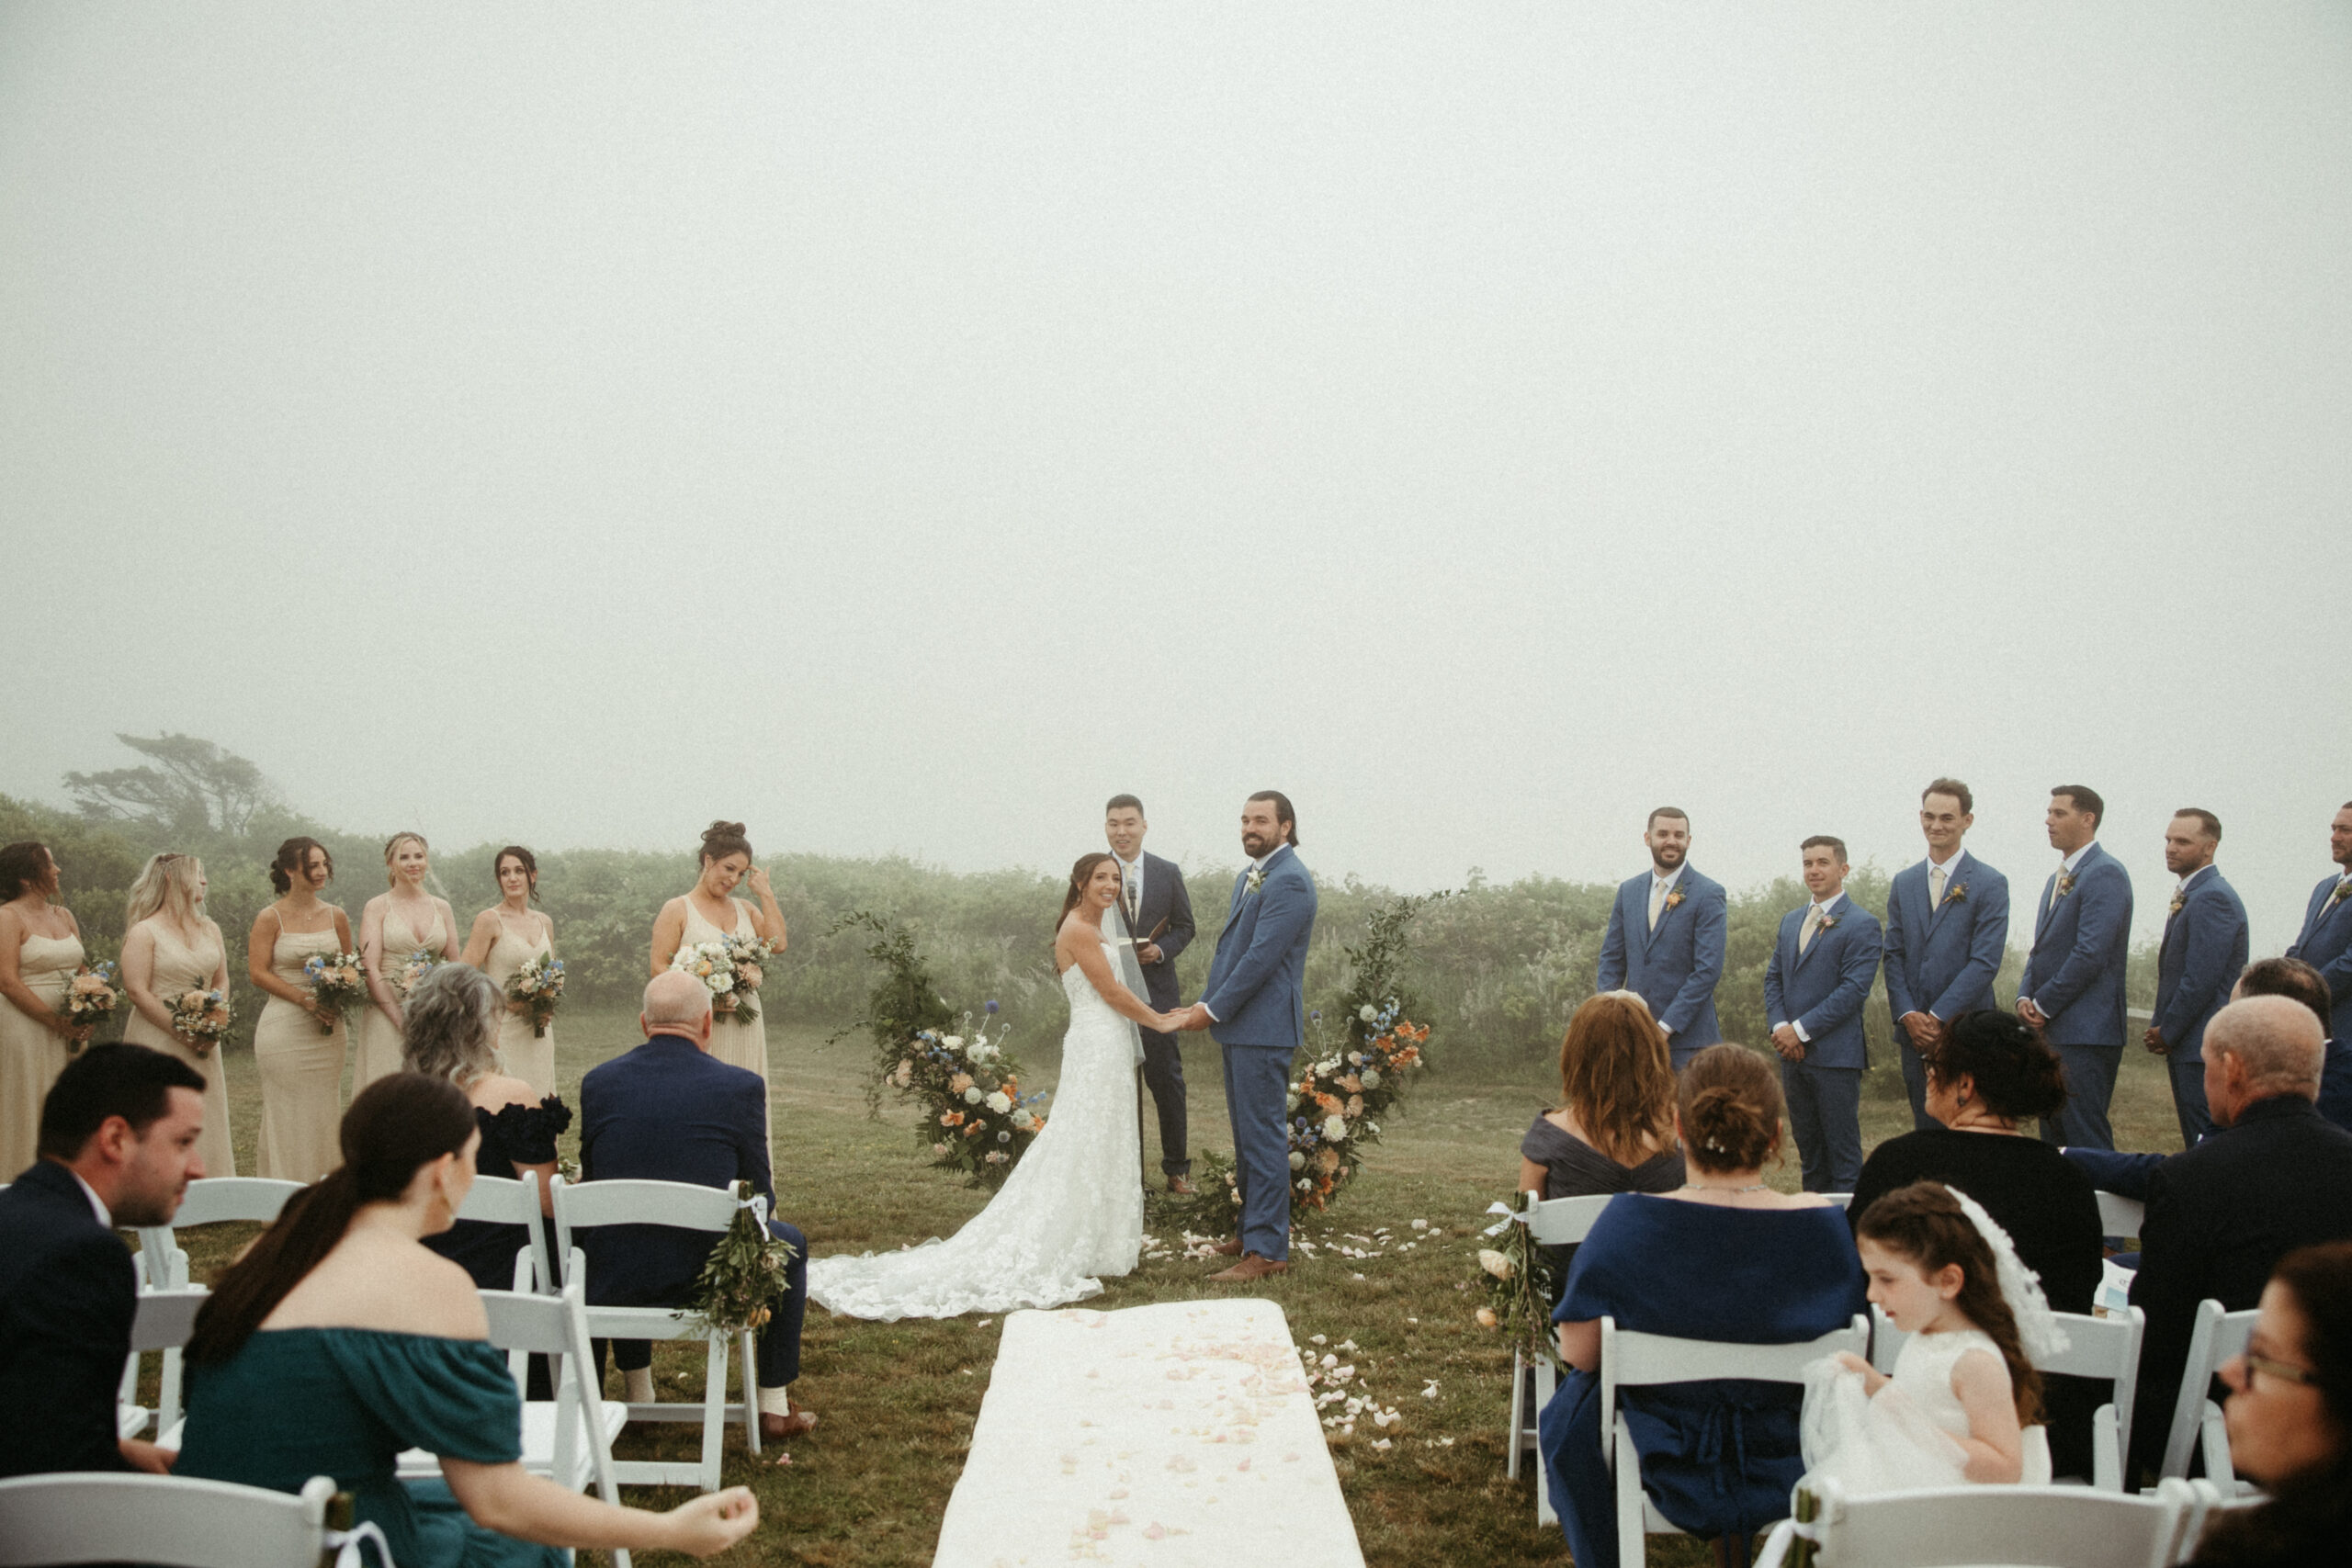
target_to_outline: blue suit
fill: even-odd
[[[1917,1130],[1937,1124],[1924,1111],[1925,1064],[1900,1020],[1917,1010],[1947,1023],[1962,1011],[1996,1007],[1993,985],[2006,953],[2009,905],[2007,877],[1963,850],[1949,864],[1942,903],[1929,908],[1931,863],[1925,860],[1898,873],[1892,882],[1884,933],[1883,973],[1904,1079]]]
[[[2043,1119],[2041,1134],[2049,1143],[2104,1149],[2114,1147],[2108,1111],[2126,1035],[2125,970],[2132,910],[2132,888],[2123,865],[2094,842],[2083,851],[2065,894],[2054,897],[2061,874],[2052,873],[2037,905],[2034,943],[2019,982],[2018,998],[2033,1000],[2048,1019],[2042,1032],[2064,1064],[2068,1097],[2056,1117]]]
[[[758,1075],[711,1057],[687,1038],[657,1033],[637,1047],[589,1071],[581,1089],[581,1159],[583,1179],[656,1179],[721,1188],[741,1179],[775,1209],[767,1140],[767,1089]],[[716,1240],[712,1235],[661,1226],[615,1225],[573,1233],[587,1263],[586,1299],[593,1305],[672,1305],[684,1302]],[[771,1218],[770,1232],[793,1247],[786,1290],[760,1335],[758,1384],[780,1389],[797,1378],[806,1301],[807,1243],[797,1229]],[[615,1361],[627,1371],[650,1364],[650,1347],[640,1340],[616,1342]]]
[[[2333,897],[2339,877],[2332,876],[2321,880],[2308,901],[2306,916],[2296,942],[2287,949],[2286,956],[2299,959],[2317,969],[2327,981],[2332,998],[2332,1026],[2328,1033],[2335,1040],[2352,1040],[2352,897],[2338,900]]]
[[[1804,1060],[1781,1062],[1792,1135],[1799,1148],[1805,1190],[1851,1192],[1859,1180],[1863,1160],[1859,1118],[1860,1086],[1869,1059],[1862,1012],[1879,969],[1883,949],[1882,927],[1875,918],[1842,893],[1826,910],[1826,920],[1801,954],[1798,942],[1810,904],[1783,917],[1764,981],[1767,1021],[1771,1028],[1792,1023],[1805,1039]]]
[[[1722,1040],[1713,993],[1724,969],[1728,903],[1724,886],[1701,874],[1686,863],[1653,931],[1647,919],[1652,874],[1645,873],[1620,885],[1602,944],[1596,980],[1596,990],[1629,989],[1642,996],[1668,1034],[1672,1066],[1679,1070],[1696,1052]]]
[[[2209,1021],[2226,1002],[2249,954],[2249,924],[2243,902],[2214,867],[2209,866],[2191,874],[2164,929],[2159,953],[2157,991],[2152,1021],[2167,1048],[2166,1059],[2184,1148],[2193,1147],[2213,1125],[2204,1095],[2201,1043]]]
[[[1254,892],[1247,871],[1236,878],[1227,920],[1218,939],[1201,1003],[1216,1021],[1210,1032],[1222,1048],[1228,1111],[1234,1132],[1244,1252],[1286,1262],[1289,1249],[1290,1181],[1286,1101],[1292,1056],[1305,1041],[1304,970],[1317,908],[1316,885],[1291,845],[1284,844],[1267,857]]]

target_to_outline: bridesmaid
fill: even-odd
[[[204,1127],[197,1146],[208,1177],[235,1176],[224,1069],[219,1042],[201,1042],[178,1032],[173,1024],[173,1005],[188,990],[227,990],[229,983],[223,933],[204,910],[209,885],[201,862],[192,855],[166,852],[152,857],[129,893],[120,976],[132,1010],[123,1039],[178,1057],[206,1079]]]
[[[370,898],[362,910],[359,950],[371,1002],[362,1017],[353,1085],[354,1094],[377,1078],[401,1069],[403,1023],[401,998],[392,981],[411,955],[422,948],[447,961],[459,955],[453,913],[447,901],[427,892],[424,885],[429,870],[429,847],[421,834],[401,831],[387,841],[384,853],[389,891]]]
[[[256,1024],[254,1052],[262,1087],[262,1118],[257,1148],[257,1174],[265,1178],[313,1182],[339,1166],[340,1089],[349,1043],[339,1013],[314,1001],[303,968],[310,957],[353,950],[346,913],[319,897],[334,874],[333,858],[325,847],[309,837],[294,837],[281,844],[268,872],[280,897],[259,913],[248,941],[249,980],[269,997]]]
[[[37,1159],[40,1119],[47,1092],[73,1054],[88,1039],[92,1028],[69,1025],[54,1009],[86,958],[74,914],[56,900],[61,880],[58,865],[43,843],[23,840],[0,848],[0,996],[7,1005],[0,1006],[0,1181],[11,1181]]]
[[[527,848],[512,844],[499,851],[494,859],[495,875],[503,896],[500,904],[481,913],[473,923],[461,961],[480,970],[496,985],[503,999],[511,978],[526,962],[552,957],[552,919],[533,907],[537,904],[536,859]],[[527,1012],[513,1003],[504,1004],[497,1044],[504,1073],[527,1084],[536,1098],[553,1094],[555,1075],[553,1023],[548,1023],[544,1033],[535,1035]]]
[[[690,892],[665,903],[657,919],[651,942],[650,972],[665,973],[681,946],[718,941],[725,934],[758,936],[781,953],[786,943],[786,924],[765,870],[754,867],[743,823],[717,821],[702,835],[699,880]],[[748,1023],[729,1011],[718,1013],[710,1047],[712,1056],[768,1077],[764,1009]],[[759,908],[731,896],[738,884],[745,884],[759,899]]]

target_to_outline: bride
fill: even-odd
[[[1058,1084],[1048,1121],[994,1198],[953,1237],[895,1252],[812,1258],[808,1265],[808,1296],[837,1314],[882,1321],[1059,1306],[1101,1292],[1100,1277],[1127,1275],[1138,1260],[1142,1233],[1139,1136],[1133,1071],[1142,1056],[1137,1025],[1172,1032],[1177,1018],[1154,1011],[1121,977],[1116,949],[1105,937],[1105,919],[1122,896],[1119,865],[1107,852],[1080,857],[1072,871],[1053,953],[1071,1010]]]

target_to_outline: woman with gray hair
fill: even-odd
[[[538,1098],[529,1084],[505,1074],[497,1043],[507,1004],[499,987],[479,970],[459,962],[435,967],[408,996],[403,1011],[403,1070],[449,1080],[467,1095],[481,1134],[476,1155],[476,1174],[515,1179],[536,1173],[543,1214],[551,1212],[549,1183],[557,1171],[557,1137],[571,1123],[572,1112],[555,1094]],[[448,1231],[424,1239],[427,1247],[464,1267],[481,1288],[512,1289],[516,1253],[528,1243],[523,1227],[459,1219]]]

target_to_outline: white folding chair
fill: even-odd
[[[1852,1193],[1838,1193],[1833,1192],[1821,1195],[1826,1202],[1841,1211],[1847,1211],[1851,1207]]]
[[[2192,1445],[2200,1448],[2207,1478],[2230,1494],[2241,1486],[2232,1467],[2226,1431],[2220,1405],[2210,1397],[2210,1387],[2222,1361],[2245,1350],[2258,1313],[2253,1309],[2227,1313],[2219,1301],[2209,1298],[2199,1303],[2159,1475],[2166,1479],[2186,1477]]]
[[[2185,1483],[2166,1482],[2154,1495],[2140,1495],[2072,1486],[1962,1485],[1848,1498],[1834,1480],[1823,1480],[1811,1499],[1816,1506],[1812,1520],[1785,1520],[1774,1528],[1756,1568],[1781,1568],[1799,1539],[1814,1543],[1817,1568],[1956,1568],[1960,1565],[2000,1565],[2004,1568],[2168,1568],[2180,1555],[2192,1505]]]
[[[2111,1383],[2111,1399],[2094,1412],[2092,1486],[2108,1491],[2126,1491],[2123,1467],[2136,1396],[2136,1380],[2146,1320],[2141,1308],[2132,1307],[2123,1314],[2103,1317],[2072,1313],[2052,1314],[2070,1341],[2066,1349],[2034,1360],[2036,1370],[2043,1373],[2100,1379]],[[1891,1375],[1902,1345],[1908,1337],[1876,1305],[1872,1305],[1872,1366]]]
[[[164,1377],[157,1408],[151,1412],[127,1404],[120,1408],[119,1436],[137,1437],[153,1419],[159,1440],[165,1446],[175,1446],[181,1422],[179,1351],[192,1335],[195,1315],[210,1292],[198,1288],[143,1292],[138,1296],[126,1369],[126,1384],[134,1384],[142,1353],[164,1351]],[[130,1417],[133,1410],[139,1415],[135,1424]]]
[[[585,1309],[589,1332],[597,1338],[664,1341],[703,1339],[707,1343],[705,1395],[700,1406],[657,1402],[623,1404],[629,1421],[702,1421],[701,1458],[691,1463],[637,1461],[617,1461],[616,1471],[624,1484],[690,1485],[707,1492],[718,1489],[725,1422],[741,1419],[750,1453],[761,1452],[753,1337],[747,1329],[735,1337],[742,1363],[743,1398],[739,1404],[727,1401],[729,1336],[695,1326],[673,1307],[590,1305]],[[654,1225],[718,1234],[731,1226],[738,1204],[729,1191],[693,1184],[655,1180],[609,1179],[571,1184],[560,1176],[551,1183],[557,1246],[567,1260],[568,1277],[587,1285],[587,1267],[578,1251],[578,1231],[623,1224]],[[763,1199],[755,1205],[763,1224],[766,1216]]]
[[[537,1171],[517,1179],[477,1175],[456,1219],[522,1226],[526,1234],[526,1244],[516,1254],[512,1286],[515,1292],[555,1293],[554,1277],[550,1271]]]
[[[2095,1192],[2104,1235],[2135,1238],[2139,1237],[2144,1218],[2145,1207],[2143,1201],[2101,1190]]]
[[[2236,1489],[2228,1493],[2211,1480],[2199,1478],[2186,1482],[2192,1495],[2188,1518],[2181,1536],[2180,1555],[2185,1561],[2201,1540],[2208,1528],[2227,1513],[2260,1506],[2269,1501],[2267,1495],[2245,1488],[2243,1483],[2235,1483]]]
[[[1537,1433],[1539,1416],[1556,1388],[1556,1373],[1549,1361],[1539,1358],[1531,1362],[1523,1349],[1514,1349],[1506,1474],[1514,1481],[1520,1474],[1523,1452],[1536,1451],[1539,1522],[1544,1522],[1549,1506]],[[1526,1226],[1532,1245],[1552,1247],[1579,1245],[1613,1196],[1609,1194],[1544,1200],[1537,1191],[1528,1190],[1523,1209],[1511,1216],[1512,1222]]]
[[[191,1226],[231,1222],[274,1224],[287,1201],[302,1190],[302,1183],[275,1179],[234,1177],[201,1179],[188,1183],[172,1224],[140,1229],[149,1289],[175,1289],[188,1285],[187,1253],[178,1247],[175,1231]]]
[[[327,1514],[337,1490],[332,1477],[313,1476],[297,1495],[224,1483],[139,1474],[70,1473],[36,1475],[0,1481],[0,1568],[40,1568],[100,1561],[141,1562],[164,1568],[319,1568],[324,1554],[342,1545],[348,1536],[327,1527]],[[380,1543],[381,1536],[371,1524],[361,1529]]]
[[[1617,1408],[1617,1394],[1623,1389],[1721,1380],[1740,1380],[1803,1383],[1804,1367],[1820,1358],[1844,1352],[1863,1355],[1869,1341],[1869,1320],[1858,1314],[1849,1326],[1804,1343],[1770,1345],[1695,1340],[1619,1330],[1612,1316],[1600,1318],[1600,1380],[1602,1457],[1613,1474],[1621,1568],[1644,1568],[1647,1535],[1683,1533],[1650,1504],[1641,1482],[1638,1454],[1628,1424]]]

